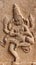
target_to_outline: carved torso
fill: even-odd
[[[15,5],[13,5],[13,20],[11,21],[7,21],[7,16],[5,19],[4,17],[3,24],[3,31],[4,31],[6,35],[5,34],[4,41],[5,41],[4,44],[6,42],[7,44],[7,40],[6,39],[8,35],[9,37],[9,42],[10,46],[9,49],[12,54],[13,54],[16,59],[15,58],[15,62],[19,57],[16,51],[15,50],[16,48],[21,47],[24,52],[27,53],[30,51],[30,45],[34,44],[34,37],[32,33],[33,33],[32,30],[34,27],[33,23],[34,21],[32,17],[32,15],[29,15],[31,16],[27,19],[29,20],[24,19],[24,18],[21,14],[17,6]]]

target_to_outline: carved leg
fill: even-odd
[[[16,64],[20,62],[19,61],[20,58],[16,50],[14,49],[16,49],[16,45],[12,43],[10,45],[9,51],[10,49],[10,51],[14,56],[14,61]]]
[[[34,37],[30,38],[32,37],[27,37],[26,35],[25,41],[31,44],[31,45],[34,44]]]

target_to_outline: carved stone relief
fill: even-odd
[[[25,53],[31,52],[29,51],[31,50],[30,45],[32,48],[32,46],[34,43],[34,35],[32,30],[34,29],[34,19],[32,15],[33,14],[29,14],[28,19],[25,19],[21,13],[19,8],[15,3],[13,6],[13,20],[8,21],[7,16],[3,19],[3,32],[5,33],[5,37],[3,38],[4,46],[6,42],[6,45],[8,40],[9,40],[9,48],[8,46],[10,53],[11,51],[11,55],[12,53],[14,57],[14,61],[12,62],[19,63],[20,59],[20,58],[17,52],[16,51],[17,48],[21,47],[22,51]]]

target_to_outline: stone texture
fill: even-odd
[[[22,62],[20,63],[22,64],[16,64],[11,62],[15,59],[14,58],[13,55],[8,51],[9,41],[6,43],[5,44],[3,47],[3,43],[0,42],[0,65],[32,65],[36,65],[36,0],[0,0],[0,41],[2,41],[4,36],[6,35],[3,31],[3,20],[5,16],[8,18],[8,21],[13,20],[13,4],[17,4],[20,9],[21,12],[24,18],[27,19],[30,13],[34,16],[32,17],[35,18],[34,24],[35,24],[34,30],[33,30],[35,41],[33,45],[32,44],[32,48],[30,45],[31,51],[30,52],[26,54],[26,53],[23,52],[21,48],[18,48],[16,51],[18,52],[19,56],[20,57]],[[7,23],[7,20],[6,21]],[[32,64],[32,63],[33,63],[34,64]]]

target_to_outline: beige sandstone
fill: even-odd
[[[36,0],[0,0],[0,65],[36,65]]]

